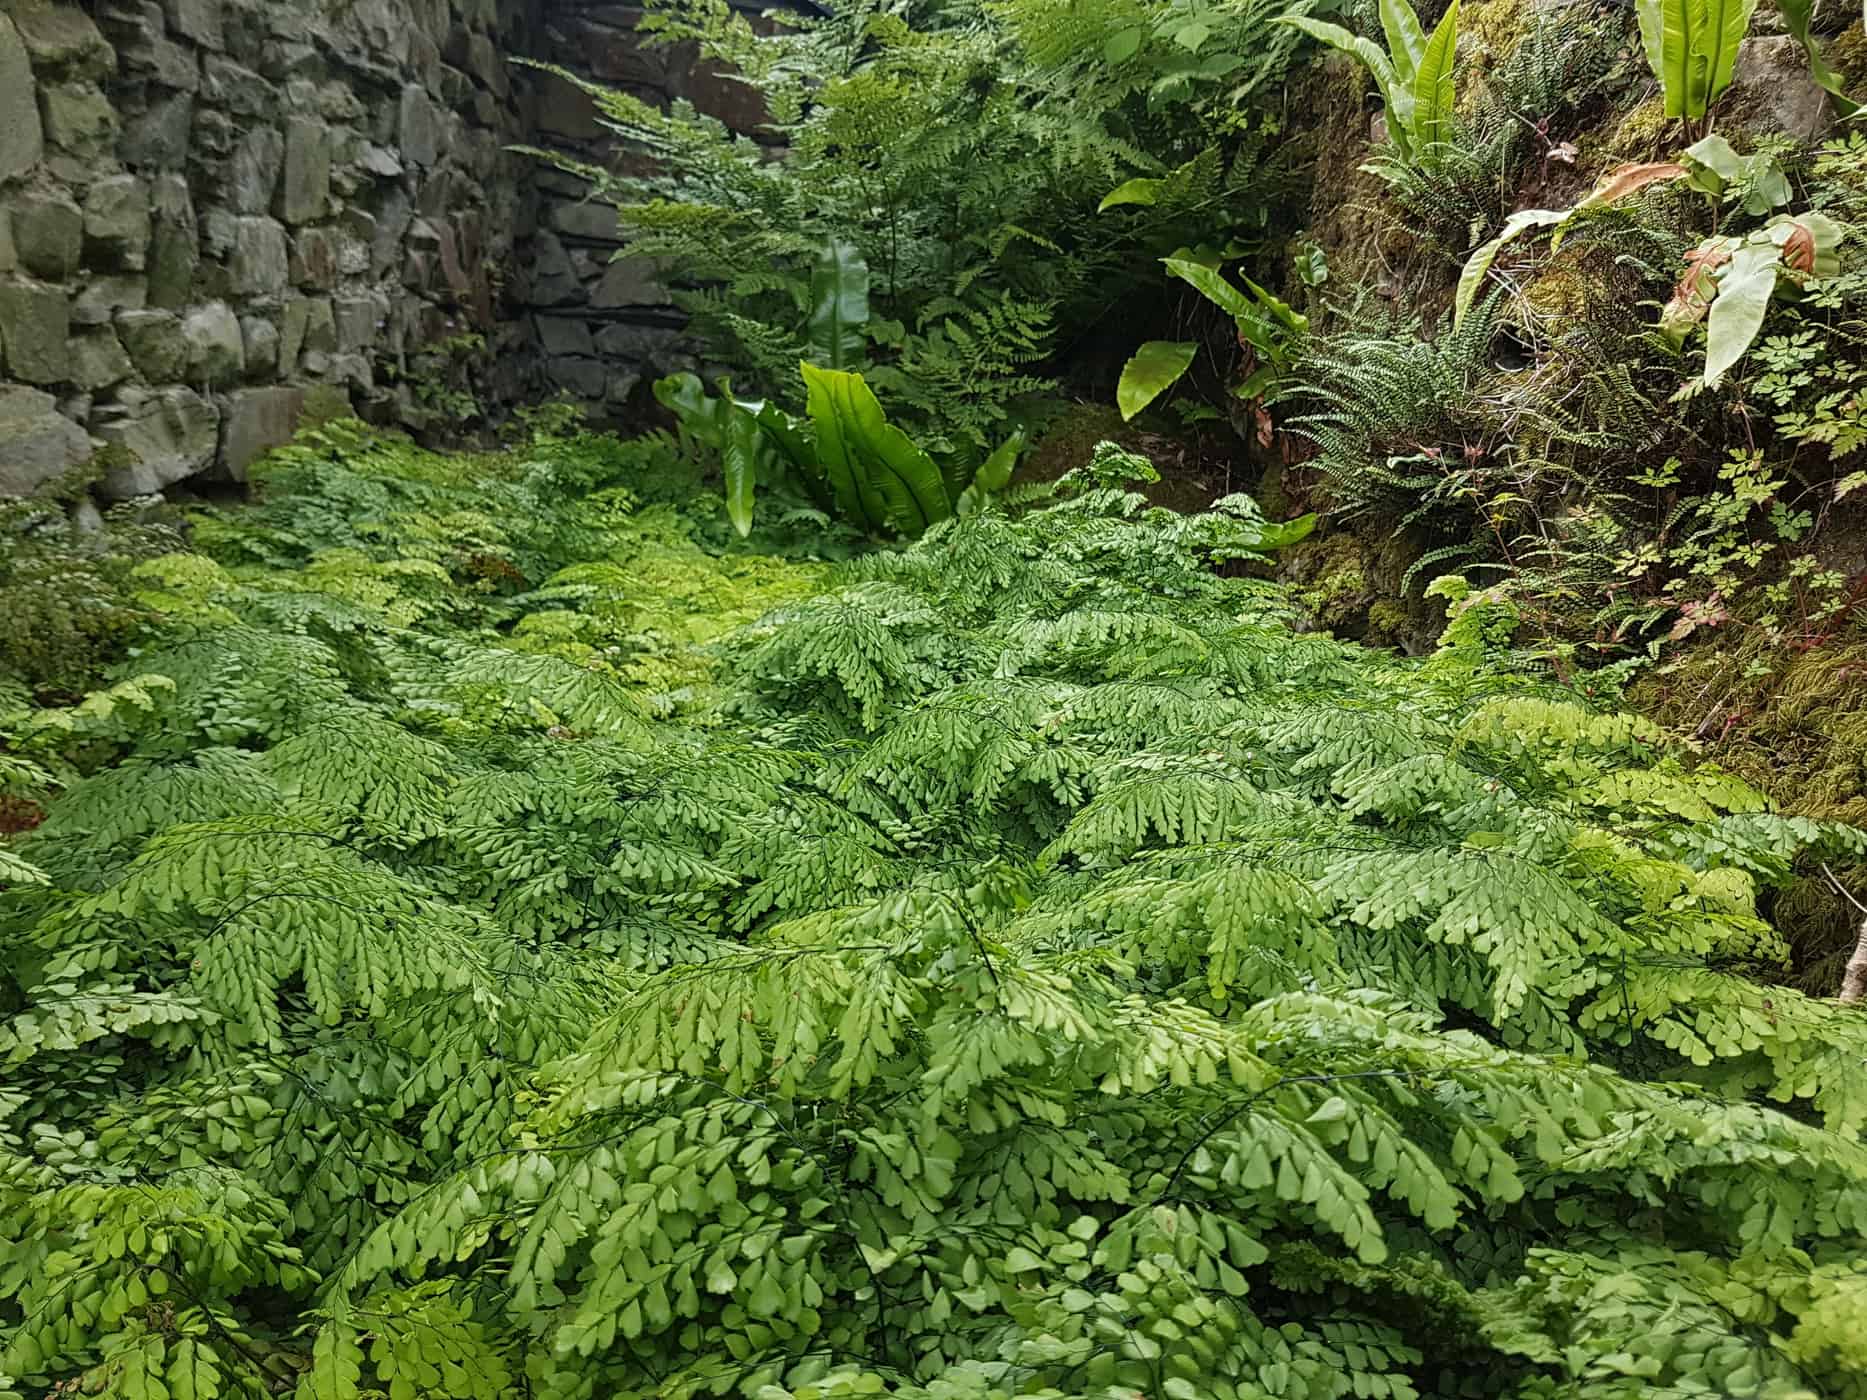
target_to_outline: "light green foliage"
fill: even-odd
[[[807,389],[806,416],[800,420],[771,403],[735,400],[724,382],[718,398],[708,398],[697,376],[683,372],[656,382],[655,396],[676,414],[685,436],[720,458],[728,514],[741,537],[751,533],[756,486],[793,478],[827,516],[873,535],[889,532],[911,537],[958,512],[980,508],[987,497],[1006,488],[1023,447],[1023,433],[1015,432],[980,462],[944,469],[888,419],[862,374],[804,363],[799,367]]]
[[[1700,382],[1714,387],[1745,354],[1758,334],[1785,270],[1798,280],[1831,277],[1839,271],[1838,246],[1846,230],[1822,213],[1811,211],[1796,216],[1780,215],[1763,227],[1741,236],[1715,236],[1690,253],[1688,271],[1661,314],[1660,332],[1679,346],[1701,320],[1706,326],[1707,354]]]
[[[1671,162],[1622,165],[1604,175],[1589,195],[1570,208],[1561,210],[1529,209],[1512,212],[1498,235],[1474,250],[1462,268],[1455,295],[1455,322],[1464,318],[1504,248],[1523,235],[1540,228],[1551,228],[1551,254],[1559,248],[1567,227],[1590,210],[1606,208],[1654,184],[1659,184],[1688,176],[1688,167]]]
[[[1386,54],[1371,41],[1334,24],[1305,16],[1293,16],[1282,21],[1360,61],[1374,77],[1386,110],[1388,136],[1402,162],[1431,166],[1439,159],[1439,150],[1454,140],[1455,63],[1458,32],[1458,0],[1449,5],[1430,37],[1426,35],[1409,0],[1379,0],[1380,15],[1388,46]]]
[[[1398,508],[1407,521],[1470,495],[1469,480],[1462,475],[1474,465],[1458,446],[1470,430],[1470,408],[1496,380],[1487,355],[1500,321],[1500,298],[1491,298],[1437,336],[1422,337],[1419,326],[1352,327],[1311,343],[1295,368],[1293,396],[1315,410],[1291,417],[1289,430],[1315,443],[1314,466],[1327,484],[1331,505],[1345,516]]]
[[[85,495],[87,474],[83,470],[45,484],[35,496],[20,499],[0,498],[0,687],[16,684],[56,693],[80,692],[96,681],[101,667],[118,658],[142,618],[127,577],[138,562],[173,548],[177,539],[164,511],[149,508],[148,503],[126,502],[112,509],[99,531],[81,529],[70,508]]]
[[[1515,6],[1507,0],[1493,0],[1464,14],[1466,51],[1459,62],[1462,84],[1447,135],[1434,147],[1431,162],[1408,161],[1391,146],[1373,150],[1367,166],[1384,181],[1396,215],[1420,246],[1458,260],[1499,227],[1521,188],[1546,185],[1549,172],[1587,135],[1592,112],[1604,92],[1613,90],[1622,66],[1626,25],[1620,13]]]
[[[1522,210],[1465,261],[1450,335],[1361,319],[1313,335],[1295,375],[1293,428],[1316,440],[1315,463],[1336,506],[1413,528],[1403,589],[1456,561],[1521,608],[1525,641],[1565,668],[1616,657],[1661,660],[1670,645],[1717,636],[1760,669],[1768,645],[1818,648],[1846,636],[1853,604],[1847,567],[1834,564],[1850,526],[1835,506],[1850,499],[1862,435],[1854,325],[1864,285],[1848,231],[1867,209],[1858,141],[1833,143],[1812,159],[1776,141],[1759,140],[1744,154],[1712,135],[1665,161],[1615,167],[1571,210]],[[1793,190],[1805,209],[1778,214]],[[1716,723],[1743,724],[1730,709]]]
[[[1635,0],[1642,43],[1649,64],[1661,84],[1665,117],[1700,120],[1708,115],[1714,102],[1731,83],[1739,47],[1748,31],[1757,0]]]
[[[1288,631],[1278,588],[1211,567],[1258,552],[1273,529],[1242,496],[1190,517],[1151,508],[1126,486],[1152,468],[1111,446],[1020,514],[985,507],[833,569],[709,550],[734,539],[717,502],[656,503],[667,444],[555,438],[506,457],[456,461],[334,427],[280,457],[259,511],[202,523],[204,548],[149,570],[161,623],[136,664],[164,677],[93,705],[100,737],[39,830],[7,851],[48,878],[0,893],[6,1087],[0,1094],[0,1374],[21,1389],[119,1396],[863,1396],[1617,1396],[1745,1385],[1772,1395],[1860,1386],[1858,1253],[1867,1230],[1867,1030],[1854,1011],[1751,980],[1784,954],[1757,901],[1804,850],[1860,854],[1858,831],[1780,817],[1745,783],[1672,754],[1658,729],[1502,667],[1509,603],[1448,583],[1457,611],[1438,655],[1412,663]],[[358,574],[401,559],[431,564],[408,580]],[[724,636],[689,607],[757,618]]]
[[[1288,372],[1308,330],[1308,318],[1246,276],[1248,294],[1239,292],[1222,274],[1220,258],[1184,249],[1162,261],[1170,273],[1189,285],[1233,319],[1236,343],[1247,351],[1239,380],[1230,389],[1235,397],[1254,401],[1273,391]],[[1148,342],[1138,349],[1125,366],[1118,390],[1118,403],[1124,419],[1131,419],[1183,375],[1197,354],[1197,343]]]

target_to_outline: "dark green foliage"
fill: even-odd
[[[84,498],[82,480],[60,494],[55,485],[42,494],[24,499],[0,499],[0,687],[10,683],[65,694],[81,692],[97,680],[101,667],[117,657],[143,620],[124,583],[135,562],[176,547],[178,536],[159,520],[163,512],[130,502],[85,526],[73,514],[74,502]]]
[[[1501,322],[1501,303],[1496,298],[1477,307],[1458,327],[1423,337],[1418,324],[1349,329],[1318,343],[1297,364],[1291,397],[1316,410],[1289,418],[1289,429],[1312,442],[1317,452],[1307,465],[1324,479],[1332,506],[1350,517],[1378,510],[1402,515],[1406,523],[1456,504],[1471,493],[1471,480],[1494,464],[1486,459],[1497,424],[1487,402],[1493,394],[1508,392],[1505,375],[1493,359],[1493,342]]]
[[[1853,1011],[1750,981],[1783,954],[1756,901],[1805,847],[1860,853],[1858,832],[1778,817],[1742,782],[1673,758],[1657,729],[1499,668],[1496,606],[1466,597],[1437,657],[1412,665],[1286,630],[1277,588],[1210,567],[1256,549],[1262,526],[1242,499],[1190,518],[1148,508],[1123,485],[1147,464],[1108,447],[1037,508],[948,519],[910,547],[826,568],[701,550],[683,513],[639,500],[666,447],[577,440],[464,464],[334,429],[281,459],[263,513],[201,528],[206,554],[168,556],[140,572],[162,629],[136,663],[145,699],[101,697],[69,725],[118,757],[55,799],[1,905],[0,1376],[114,1396],[857,1396],[1205,1396],[1779,1394],[1858,1387],[1859,1253],[1867,1225],[1867,1030]]]
[[[1175,16],[1124,0],[838,6],[822,21],[795,20],[763,37],[721,0],[698,4],[651,4],[643,29],[659,41],[690,40],[740,73],[770,114],[767,136],[787,142],[784,160],[680,103],[665,112],[628,94],[591,89],[606,122],[643,160],[622,173],[567,164],[616,207],[633,256],[651,257],[714,354],[736,367],[735,389],[752,398],[789,395],[800,358],[866,374],[891,414],[935,457],[982,457],[1036,410],[1033,401],[1054,386],[1046,361],[1130,293],[1162,281],[1155,260],[1183,245],[1264,229],[1274,188],[1264,155],[1277,122],[1275,87],[1291,63],[1297,35],[1271,21],[1294,7],[1283,0],[1226,0]],[[825,262],[863,269],[862,316],[839,336],[836,361],[808,355]],[[1144,212],[1097,213],[1103,196],[1130,177],[1175,175],[1173,194]]]
[[[1576,158],[1573,139],[1583,131],[1583,116],[1598,116],[1603,90],[1625,64],[1626,25],[1592,9],[1535,10],[1522,37],[1485,72],[1468,107],[1455,116],[1453,134],[1426,164],[1379,156],[1375,162],[1401,219],[1429,247],[1456,261],[1495,232],[1515,205],[1516,192],[1525,175],[1540,174],[1542,182]]]

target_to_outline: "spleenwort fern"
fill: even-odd
[[[1861,1242],[1867,1237],[1867,1027],[1856,1010],[1755,981],[1785,956],[1759,901],[1805,851],[1867,851],[1854,830],[1781,817],[1735,777],[1682,761],[1659,730],[1497,664],[1480,610],[1462,612],[1439,656],[1414,664],[1286,631],[1277,589],[1212,569],[1260,536],[1242,508],[1182,518],[1123,489],[1147,465],[1109,447],[1038,506],[944,521],[912,546],[828,569],[703,550],[727,538],[715,505],[636,510],[661,451],[572,442],[464,466],[338,432],[281,459],[272,505],[200,529],[211,553],[148,565],[150,606],[169,618],[136,659],[135,691],[36,718],[37,753],[66,775],[42,826],[3,852],[0,1139],[0,1375],[26,1388],[124,1396],[534,1396],[965,1397],[1851,1394],[1860,1389]],[[488,522],[472,552],[419,525],[458,515]]]

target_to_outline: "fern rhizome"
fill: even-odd
[[[1214,568],[1262,538],[1246,501],[1177,516],[1125,489],[1148,465],[1109,447],[1053,490],[938,525],[913,545],[830,564],[802,558],[811,522],[795,515],[731,544],[718,501],[657,496],[674,465],[667,441],[548,440],[512,457],[457,461],[332,426],[271,460],[265,505],[196,523],[195,548],[140,565],[138,607],[161,619],[110,685],[71,709],[3,713],[8,783],[45,804],[44,823],[1,851],[0,1384],[32,1395],[394,1397],[1332,1397],[1866,1395],[1867,1018],[1765,981],[1784,950],[1758,903],[1812,847],[1861,852],[1857,832],[1775,815],[1750,787],[1673,752],[1658,731],[1498,665],[1483,600],[1467,599],[1439,654],[1415,663],[1288,631],[1276,587]]]

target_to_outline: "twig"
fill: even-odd
[[[1824,861],[1820,868],[1837,892],[1863,916],[1856,944],[1848,961],[1844,967],[1837,998],[1841,1003],[1859,1003],[1867,1000],[1867,906],[1849,892]]]

